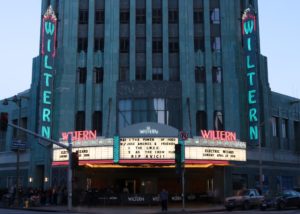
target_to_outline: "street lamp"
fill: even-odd
[[[17,124],[20,128],[21,124],[21,115],[22,103],[22,99],[29,99],[29,97],[23,96],[19,96],[15,95],[13,98],[9,99],[4,99],[3,104],[4,105],[8,105],[9,102],[14,102],[18,107],[18,124]],[[17,155],[16,172],[16,192],[15,205],[18,206],[19,204],[19,185],[20,187],[19,180],[19,173],[20,151],[19,146],[17,146],[16,151]],[[19,128],[17,131],[17,139],[21,141],[21,134]]]

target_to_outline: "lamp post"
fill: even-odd
[[[262,160],[262,144],[261,146],[262,142],[262,128],[265,124],[266,121],[264,121],[260,123],[258,128],[259,130],[259,135],[258,137],[259,141],[258,145],[259,153],[259,187],[263,193],[263,177]],[[269,122],[272,119],[268,119]]]
[[[17,124],[20,128],[21,124],[21,115],[22,103],[22,99],[29,99],[29,97],[23,96],[19,96],[15,95],[12,99],[4,99],[3,104],[4,105],[8,105],[8,102],[14,102],[18,107],[18,122]],[[15,204],[17,206],[19,206],[19,185],[20,187],[19,178],[19,174],[20,156],[20,151],[19,146],[17,146],[16,151],[17,156],[16,165],[16,187]],[[17,138],[20,142],[21,140],[21,134],[19,128],[17,131]]]

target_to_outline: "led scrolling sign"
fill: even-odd
[[[259,142],[259,106],[258,99],[259,101],[258,84],[258,78],[257,48],[256,30],[257,30],[256,22],[256,18],[255,14],[253,10],[248,7],[244,12],[242,19],[242,27],[243,41],[246,64],[247,85],[248,90],[247,94],[248,108],[249,135],[249,143],[252,145],[257,145]]]
[[[42,136],[47,138],[51,138],[52,116],[53,86],[55,69],[54,71],[54,61],[56,53],[55,45],[56,41],[56,31],[57,19],[50,5],[43,17],[42,24],[42,35],[41,52],[42,58],[41,62],[40,85],[40,110],[39,117],[40,129],[39,131]]]

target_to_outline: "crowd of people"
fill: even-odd
[[[12,188],[3,191],[2,190],[3,194],[1,198],[3,204],[9,207],[9,206],[13,206],[15,202],[17,197],[18,197],[18,206],[31,206],[52,205],[62,205],[67,203],[67,188],[63,186],[61,187],[56,187],[46,190],[39,189],[35,188],[25,188],[27,189],[20,188],[18,194],[17,194],[15,186],[10,187]]]

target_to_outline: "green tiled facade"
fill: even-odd
[[[216,129],[216,112],[222,112],[223,129],[237,133],[237,139],[248,142],[248,126],[247,87],[241,29],[241,14],[250,3],[257,12],[257,0],[117,0],[74,0],[70,1],[42,0],[42,15],[51,4],[58,17],[57,46],[57,54],[55,62],[53,129],[52,138],[57,141],[63,132],[76,130],[76,126],[83,125],[87,131],[96,128],[93,119],[95,112],[99,112],[101,125],[96,125],[100,131],[99,135],[111,138],[119,133],[121,117],[120,110],[122,106],[121,102],[130,102],[134,107],[134,100],[148,100],[159,99],[164,100],[166,111],[177,112],[174,121],[164,115],[164,123],[185,131],[191,136],[200,136],[200,128],[211,130]],[[299,154],[300,137],[296,134],[300,131],[300,104],[298,99],[271,92],[268,80],[267,58],[259,54],[259,71],[258,80],[259,84],[260,124],[262,150],[263,170],[268,188],[283,188],[284,179],[293,181],[294,186],[300,185]],[[28,157],[22,163],[24,168],[23,185],[28,186],[33,185],[47,188],[52,184],[43,182],[44,177],[51,177],[51,148],[39,145],[36,138],[28,136]],[[224,179],[224,195],[232,194],[237,183],[244,179],[248,188],[257,186],[259,155],[257,147],[248,147],[247,163],[236,163],[217,171]],[[33,59],[32,80],[30,91],[23,92],[31,99],[23,105],[22,116],[27,117],[27,128],[36,132],[39,119],[39,80],[41,55]],[[2,135],[1,156],[10,156],[10,144],[12,140],[12,130],[8,129],[6,135]],[[1,177],[0,186],[5,188],[7,176],[15,173],[9,160],[0,164],[0,169],[5,172]],[[0,106],[1,111],[9,111],[10,119],[16,119],[18,110],[13,103],[8,106]],[[147,119],[133,116],[125,125],[141,122],[151,122],[147,113]],[[275,118],[278,135],[274,136],[271,118]],[[281,135],[283,120],[287,121],[285,137]],[[104,45],[97,49],[95,47],[101,39]],[[32,177],[36,182],[28,184],[28,177]],[[84,115],[79,123],[79,113]],[[171,100],[178,108],[171,106]],[[103,77],[97,71],[103,71]],[[199,115],[206,118],[201,120]],[[141,15],[138,21],[137,14]]]

